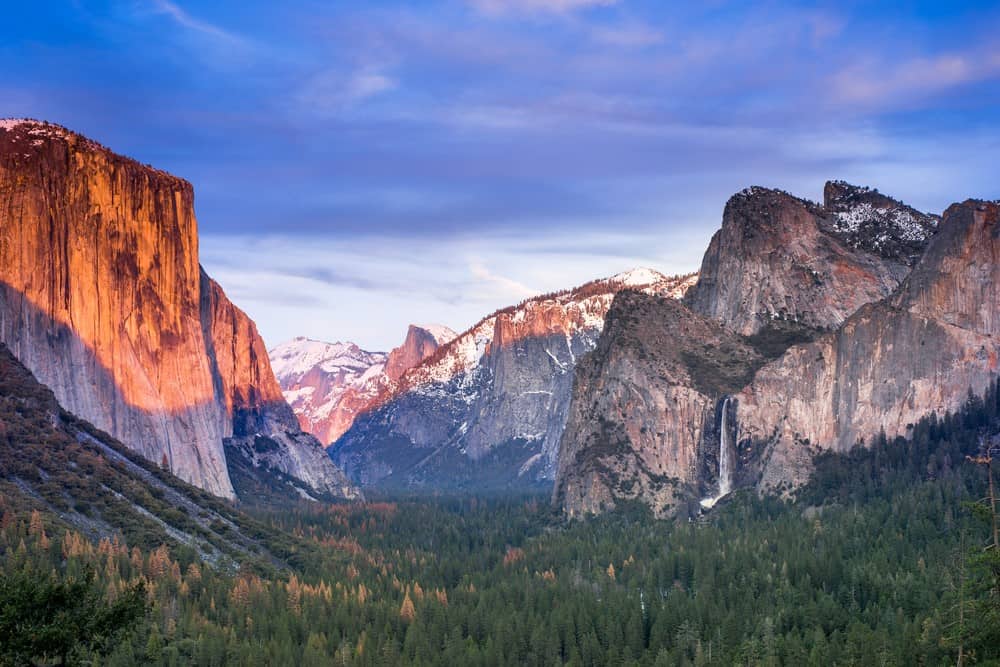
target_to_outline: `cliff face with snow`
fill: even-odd
[[[284,438],[270,458],[270,463],[307,482],[314,491],[346,496],[355,493],[313,440],[303,439],[277,385],[255,326],[200,269],[192,187],[186,181],[120,156],[83,137],[57,126],[28,121],[1,121],[0,126],[0,338],[65,407],[157,463],[165,462],[176,475],[219,496],[235,496],[222,441],[261,434]]]
[[[601,511],[626,498],[645,502],[661,515],[698,507],[696,500],[718,496],[720,461],[725,456],[732,484],[772,489],[793,487],[808,478],[813,455],[825,449],[844,450],[879,433],[906,435],[907,426],[930,412],[957,409],[971,388],[980,392],[997,372],[995,330],[998,314],[996,204],[970,202],[950,208],[939,228],[939,217],[921,213],[873,190],[831,181],[822,206],[773,190],[752,187],[732,197],[703,261],[700,278],[683,305],[619,297],[596,352],[581,366],[561,447],[555,499],[570,516]],[[723,422],[733,451],[721,447]]]
[[[699,282],[686,297],[691,309],[715,319],[739,333],[749,335],[776,329],[799,328],[804,334],[836,328],[859,307],[887,296],[896,288],[935,229],[936,218],[919,212],[876,192],[833,181],[826,186],[827,201],[824,207],[777,190],[753,187],[734,195],[725,206],[722,228],[713,237],[703,259]]]
[[[650,270],[638,270],[565,292],[539,297],[490,315],[402,375],[378,407],[359,417],[330,450],[334,459],[356,482],[400,487],[459,488],[500,488],[549,483],[555,474],[557,447],[565,422],[577,360],[594,347],[615,293],[627,288],[679,298],[694,281],[694,277],[668,278]]]
[[[363,351],[354,343],[329,343],[299,338],[281,344],[270,351],[271,362],[286,399],[296,414],[302,429],[312,434],[324,443],[332,443],[348,430],[357,417],[372,409],[387,397],[405,372],[431,355],[442,345],[455,337],[454,331],[439,325],[418,326],[410,325],[404,344],[387,353]]]

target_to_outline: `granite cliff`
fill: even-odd
[[[996,205],[973,201],[950,208],[941,222],[871,189],[830,182],[822,206],[775,190],[752,187],[731,198],[703,261],[700,277],[681,305],[618,296],[596,350],[581,363],[560,452],[554,498],[571,517],[603,510],[626,498],[645,502],[660,515],[712,504],[732,486],[756,486],[762,489],[792,488],[808,477],[813,455],[823,449],[843,450],[881,433],[906,435],[906,427],[930,412],[957,409],[971,391],[980,393],[996,372],[996,352],[992,339],[997,308],[995,231],[989,231]],[[691,332],[696,340],[682,340],[681,331]]]
[[[918,212],[875,191],[833,181],[825,187],[826,199],[824,207],[777,190],[753,187],[734,195],[725,206],[722,227],[713,237],[703,259],[699,282],[688,294],[686,301],[693,310],[713,318],[742,335],[798,332],[803,338],[838,326],[862,305],[884,298],[897,287],[936,228],[936,217]]]
[[[193,189],[188,182],[116,154],[90,140],[58,126],[32,121],[0,120],[0,338],[37,378],[52,390],[61,405],[187,481],[220,496],[234,497],[223,441],[258,433],[282,439],[268,463],[302,477],[316,493],[354,494],[340,472],[325,459],[317,442],[303,436],[282,398],[255,326],[200,269]]]
[[[756,451],[748,478],[766,489],[787,488],[803,481],[810,469],[811,454],[820,449],[844,451],[881,433],[889,437],[904,435],[924,415],[957,411],[971,394],[981,395],[997,375],[1000,335],[1000,212],[996,203],[971,200],[951,206],[945,213],[939,231],[900,288],[888,299],[860,308],[842,327],[807,344],[798,346],[760,370],[752,383],[735,396],[738,440],[742,449]]]
[[[765,360],[743,337],[731,332],[712,319],[696,314],[676,300],[628,291],[615,297],[596,348],[579,362],[573,387],[572,400],[559,454],[554,498],[572,516],[605,511],[622,499],[648,502],[659,515],[670,513],[687,500],[708,493],[700,484],[708,472],[703,466],[718,467],[714,448],[707,446],[719,438],[721,397],[744,386]]]

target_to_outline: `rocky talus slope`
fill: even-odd
[[[595,281],[576,289],[534,298],[486,317],[401,376],[389,395],[374,409],[356,419],[351,428],[330,448],[331,454],[353,480],[366,484],[412,488],[475,488],[481,490],[550,484],[555,474],[558,443],[564,427],[577,360],[594,347],[615,293],[627,288],[679,298],[695,279],[691,276],[669,278],[650,270],[637,270],[608,279]]]
[[[272,460],[308,480],[310,488],[319,493],[352,491],[338,470],[323,459],[317,442],[301,438],[297,423],[285,406],[254,325],[200,269],[193,189],[186,181],[123,157],[73,132],[44,122],[0,120],[0,338],[65,407],[156,463],[164,463],[181,478],[219,496],[234,497],[223,441],[244,432],[249,414],[266,435],[292,435]]]
[[[280,567],[285,564],[269,549],[269,544],[279,544],[288,538],[245,515],[228,502],[188,484],[80,418],[61,409],[51,390],[43,385],[0,342],[0,500],[8,513],[37,510],[48,515],[54,526],[78,531],[91,539],[151,548],[163,544],[190,549],[206,562],[235,569],[238,563]]]

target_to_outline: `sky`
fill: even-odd
[[[184,177],[194,184],[203,265],[256,321],[269,346],[298,335],[385,351],[401,342],[409,323],[441,323],[462,331],[492,309],[642,265],[673,274],[696,270],[729,196],[749,185],[776,187],[819,201],[825,180],[836,178],[871,186],[929,212],[966,197],[1000,198],[996,164],[1000,137],[1000,8],[997,2],[676,3],[623,0],[496,0],[283,2],[156,0],[4,3],[0,34],[0,117],[33,117],[66,125],[122,153]]]

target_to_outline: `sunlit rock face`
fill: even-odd
[[[39,380],[51,388],[62,405],[188,481],[220,496],[233,497],[222,440],[233,435],[234,423],[245,411],[281,398],[253,323],[227,301],[219,288],[200,272],[192,186],[183,180],[115,154],[88,139],[57,126],[28,121],[0,121],[0,337]]]
[[[811,453],[824,449],[844,451],[883,432],[889,437],[908,435],[909,428],[924,415],[955,410],[966,400],[970,391],[980,395],[998,372],[1000,320],[1000,229],[997,203],[970,200],[950,207],[945,213],[940,229],[899,290],[886,300],[860,309],[836,331],[793,349],[761,370],[751,384],[737,395],[739,440],[760,451],[760,486],[768,489],[794,485],[807,478]]]
[[[386,361],[384,372],[390,383],[397,383],[406,372],[418,365],[433,354],[442,346],[453,340],[458,335],[449,328],[439,325],[429,325],[425,326],[411,325],[408,329],[406,337],[402,345],[394,349],[390,352]]]
[[[909,426],[928,413],[957,409],[971,391],[980,393],[997,371],[997,257],[996,203],[969,202],[949,208],[942,222],[869,189],[831,181],[822,207],[774,190],[752,188],[735,195],[726,206],[722,227],[706,253],[699,281],[682,304],[656,304],[622,296],[616,303],[595,351],[580,364],[560,451],[555,499],[571,517],[603,510],[625,500],[639,500],[663,516],[684,509],[697,511],[696,498],[718,500],[720,467],[734,485],[772,490],[793,488],[808,478],[815,453],[828,449],[843,451],[880,433],[907,436]],[[720,462],[722,424],[734,442],[731,460]],[[704,377],[716,377],[714,389],[706,392]]]
[[[555,475],[558,444],[565,424],[576,362],[595,345],[614,295],[624,289],[636,289],[678,299],[694,281],[694,276],[669,278],[650,270],[640,269],[558,293],[540,296],[492,314],[446,344],[399,378],[386,398],[376,408],[356,419],[350,429],[329,449],[336,462],[355,480],[363,484],[415,488],[456,488],[485,490],[550,485]]]

